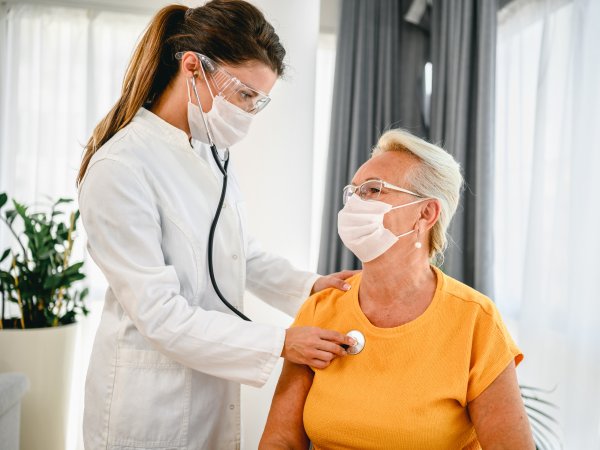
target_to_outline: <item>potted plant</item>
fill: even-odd
[[[61,198],[43,212],[30,211],[29,207],[14,200],[10,203],[6,194],[0,192],[0,220],[13,238],[13,245],[0,252],[0,372],[20,372],[26,374],[32,389],[24,396],[22,405],[21,448],[65,448],[67,423],[74,350],[77,336],[76,322],[79,315],[89,313],[84,303],[89,289],[80,287],[80,282],[85,276],[82,271],[83,262],[71,262],[71,255],[76,234],[79,211],[73,211],[67,218],[62,208],[73,200]]]

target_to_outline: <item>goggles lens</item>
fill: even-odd
[[[207,56],[194,52],[198,57],[202,65],[204,73],[211,83],[215,90],[214,95],[220,95],[227,101],[244,111],[251,114],[256,114],[262,110],[270,102],[270,98],[267,94],[250,87],[232,75]],[[181,59],[185,52],[179,52],[174,56],[178,59]]]

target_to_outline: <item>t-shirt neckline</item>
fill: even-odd
[[[373,334],[384,335],[388,336],[402,334],[406,333],[421,326],[431,320],[441,300],[444,283],[444,273],[438,268],[432,265],[431,266],[437,278],[436,283],[436,288],[431,302],[423,313],[411,321],[395,327],[386,328],[378,327],[371,323],[362,310],[359,301],[359,289],[362,278],[362,272],[358,279],[358,283],[352,287],[351,298],[353,312],[364,328]]]

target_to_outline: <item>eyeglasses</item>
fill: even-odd
[[[372,180],[368,180],[357,186],[351,184],[344,187],[343,192],[343,204],[345,205],[348,199],[355,193],[363,200],[377,200],[382,192],[388,190],[410,194],[419,198],[423,198],[423,196],[406,189],[394,185],[378,179],[374,179]]]
[[[256,114],[262,110],[271,100],[268,95],[256,89],[250,87],[232,75],[211,59],[203,54],[193,52],[200,60],[204,74],[209,78],[216,90],[215,95],[220,95],[226,100],[248,113],[252,114]],[[179,52],[175,54],[175,58],[181,59],[186,52]]]

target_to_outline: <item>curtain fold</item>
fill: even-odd
[[[421,136],[426,136],[423,114],[423,102],[424,92],[423,81],[424,67],[428,59],[429,32],[403,19],[413,0],[344,0],[341,4],[341,17],[338,39],[332,108],[331,131],[318,271],[323,274],[346,268],[360,268],[360,262],[343,245],[337,236],[337,214],[342,206],[342,188],[349,184],[356,170],[369,158],[371,150],[380,135],[388,128],[401,127]]]
[[[444,270],[450,275],[464,282],[489,296],[493,295],[493,240],[492,231],[493,221],[494,137],[494,91],[497,0],[458,0],[450,2],[442,0],[433,0],[431,20],[431,49],[433,74],[430,139],[450,152],[461,165],[466,185],[457,211],[449,229],[451,239],[445,255]]]

